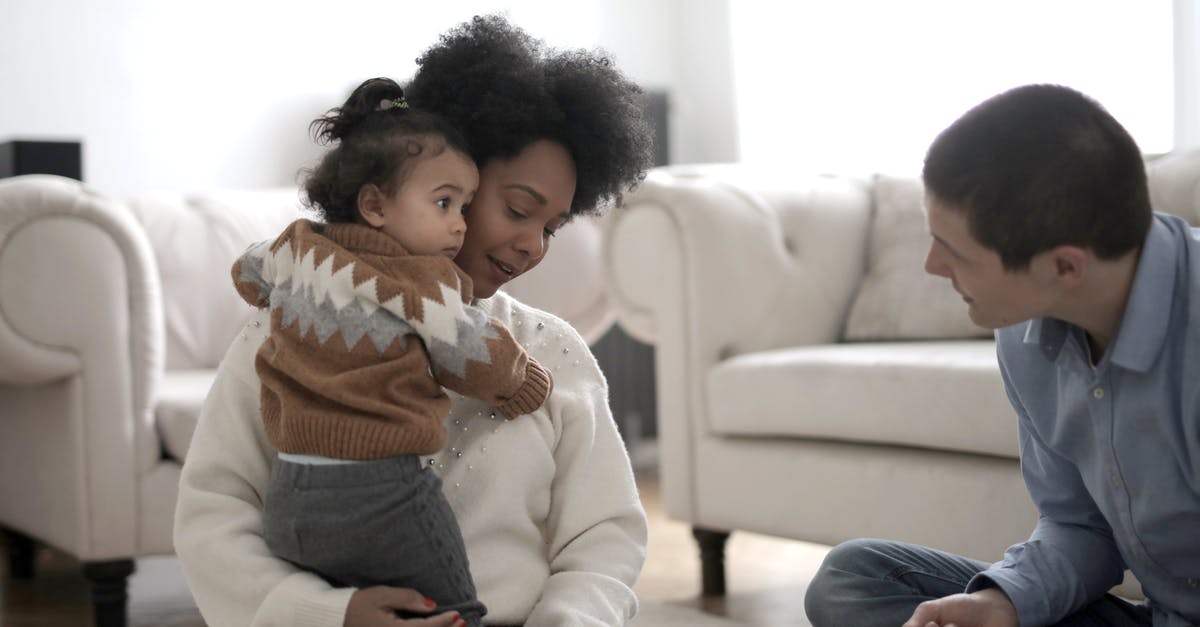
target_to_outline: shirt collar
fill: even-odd
[[[1056,362],[1066,339],[1068,330],[1068,325],[1060,320],[1053,318],[1034,318],[1026,322],[1026,331],[1024,337],[1024,343],[1038,346],[1047,362]]]
[[[1174,293],[1176,245],[1165,222],[1156,216],[1141,249],[1133,283],[1111,352],[1110,361],[1127,369],[1144,372],[1149,369],[1165,341]],[[1056,362],[1069,333],[1071,325],[1055,318],[1035,318],[1028,321],[1023,343],[1038,345],[1044,357],[1051,362]]]
[[[1113,347],[1112,362],[1128,369],[1144,372],[1150,368],[1165,342],[1173,304],[1177,269],[1177,242],[1164,220],[1156,215],[1142,248],[1132,287]]]

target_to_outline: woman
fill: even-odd
[[[646,523],[626,453],[609,412],[605,382],[581,337],[563,321],[513,300],[497,289],[540,263],[555,232],[574,216],[595,210],[638,182],[651,161],[649,133],[640,113],[637,90],[602,56],[581,51],[552,52],[499,17],[477,18],[449,32],[419,60],[420,70],[406,91],[411,105],[445,115],[464,132],[480,169],[480,187],[467,213],[467,238],[455,261],[471,276],[478,305],[508,328],[535,358],[554,372],[555,390],[544,407],[518,420],[506,421],[475,400],[456,396],[447,424],[451,433],[447,450],[426,460],[442,476],[447,497],[460,523],[480,598],[488,607],[487,624],[555,625],[622,624],[635,614],[637,603],[631,588],[645,559]],[[252,360],[268,324],[259,314],[229,349],[207,400],[184,467],[176,516],[175,544],[197,604],[210,625],[448,626],[455,622],[451,613],[401,621],[395,611],[430,612],[420,591],[389,588],[339,589],[270,555],[261,535],[261,497],[275,453],[266,443],[258,413],[260,384]]]

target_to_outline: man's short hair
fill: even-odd
[[[965,213],[971,234],[982,245],[997,252],[1008,271],[1026,269],[1034,255],[1064,244],[1087,248],[1102,259],[1114,259],[1142,245],[1152,217],[1143,156],[1132,137],[1098,102],[1072,89],[1056,85],[1030,85],[1009,90],[977,105],[939,134],[927,152],[923,172],[924,189],[946,207]]]

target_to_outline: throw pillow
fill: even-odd
[[[1147,163],[1148,186],[1153,209],[1181,216],[1194,226],[1200,225],[1200,147],[1150,158]]]
[[[873,189],[874,214],[869,234],[865,276],[850,310],[845,331],[846,340],[904,340],[991,337],[991,332],[976,325],[971,321],[965,304],[946,279],[927,274],[924,270],[924,262],[930,241],[923,210],[923,186],[918,179],[875,175]]]

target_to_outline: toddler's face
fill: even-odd
[[[463,213],[478,188],[479,176],[477,167],[469,157],[448,149],[435,156],[421,159],[400,187],[382,202],[383,231],[400,242],[410,253],[420,255],[442,255],[453,259],[462,247],[466,229]]]

